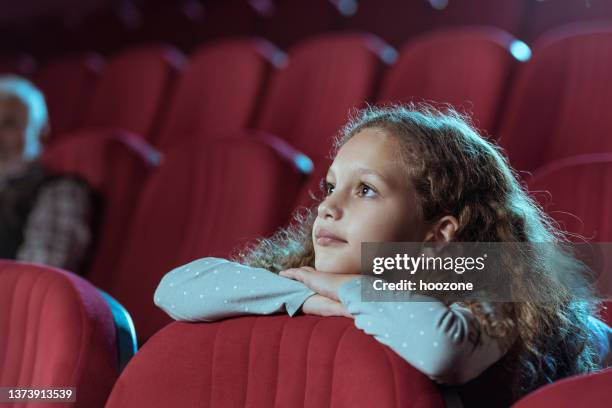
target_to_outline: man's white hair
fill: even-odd
[[[30,81],[22,77],[14,75],[0,75],[0,98],[5,99],[13,97],[17,98],[28,108],[28,124],[26,129],[23,158],[29,160],[38,157],[41,149],[40,142],[40,138],[41,132],[48,126],[48,114],[44,96],[40,90]]]

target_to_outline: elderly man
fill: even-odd
[[[52,174],[37,160],[42,150],[42,140],[47,134],[49,129],[45,101],[41,92],[28,80],[15,76],[0,76],[0,258],[37,262],[77,272],[81,272],[90,250],[92,239],[92,216],[93,196],[88,186],[77,178]]]

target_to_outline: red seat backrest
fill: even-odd
[[[174,93],[169,105],[168,114],[165,118],[159,133],[155,138],[155,144],[165,150],[181,140],[195,135],[204,136],[215,133],[236,131],[249,126],[253,117],[254,110],[271,67],[284,61],[285,55],[273,45],[265,40],[256,38],[245,38],[224,41],[202,46],[190,56],[189,61],[175,87]]]
[[[76,387],[76,401],[68,404],[73,407],[84,408],[103,406],[118,375],[116,334],[112,313],[103,297],[90,283],[75,275],[59,269],[28,263],[0,261],[0,342],[0,384],[4,387],[24,388],[63,387]]]
[[[174,267],[200,257],[209,256],[229,257],[230,252],[257,237],[270,235],[288,219],[292,204],[303,177],[289,161],[282,157],[269,145],[261,141],[254,134],[240,135],[213,140],[197,140],[183,144],[168,152],[164,163],[149,180],[143,191],[128,234],[118,267],[109,272],[100,286],[120,301],[132,313],[139,338],[144,341],[168,321],[168,317],[153,305],[153,293],[162,276]]]
[[[298,316],[237,317],[219,322],[198,324],[177,322],[165,327],[148,341],[128,365],[117,382],[106,407],[187,406],[261,407],[284,406],[324,407],[444,407],[443,398],[434,383],[387,347],[355,328],[350,319],[337,317]]]
[[[545,386],[524,397],[512,406],[512,408],[536,408],[545,407],[568,408],[580,407],[599,408],[604,408],[612,405],[612,395],[609,390],[612,379],[612,367],[601,371],[579,376],[570,377]]]
[[[95,242],[95,251],[87,269],[86,277],[96,284],[105,281],[110,270],[114,268],[125,241],[125,235],[132,217],[132,213],[145,180],[160,160],[159,153],[138,136],[118,131],[82,131],[72,133],[47,149],[41,159],[53,172],[76,175],[87,181],[92,188],[101,195],[101,212],[97,217],[97,234]]]
[[[51,130],[53,135],[51,142],[59,140],[66,132],[72,131],[79,127],[84,113],[92,98],[91,88],[95,87],[96,82],[104,67],[104,61],[100,56],[93,54],[63,59],[45,64],[34,76],[34,81],[43,92],[47,105]]]
[[[608,243],[612,240],[612,215],[610,211],[612,204],[612,153],[605,154],[576,156],[553,162],[537,171],[529,182],[529,189],[531,193],[540,203],[546,211],[559,225],[561,229],[585,238],[587,242],[603,243],[597,248],[603,257],[602,267],[597,269],[597,286],[603,296],[612,299],[612,274],[610,268],[612,248]],[[583,238],[575,237],[575,242],[584,242]]]
[[[315,37],[299,44],[291,49],[287,66],[274,74],[265,96],[262,109],[255,128],[267,131],[285,139],[307,155],[327,155],[331,146],[332,138],[347,119],[351,108],[360,107],[371,97],[382,58],[395,51],[375,36],[361,34],[332,34]]]
[[[523,66],[514,85],[500,131],[500,142],[508,152],[511,164],[520,171],[531,171],[553,160],[574,155],[612,151],[612,140],[609,136],[609,131],[612,127],[612,116],[608,111],[608,102],[612,97],[612,83],[609,79],[610,66],[612,62],[612,24],[606,25],[574,25],[560,29],[541,39],[534,47],[533,58]]]
[[[163,106],[167,101],[169,90],[175,77],[183,62],[183,57],[174,47],[159,45],[161,46],[145,46],[126,50],[111,58],[93,91],[92,101],[85,113],[82,124],[83,127],[109,127],[120,128],[150,138],[161,114]]]
[[[504,96],[509,75],[515,61],[509,50],[516,39],[507,32],[491,27],[471,27],[440,29],[420,36],[408,42],[401,48],[398,60],[385,75],[379,96],[379,102],[395,102],[422,101],[453,105],[457,109],[471,113],[477,127],[493,133],[501,101]]]

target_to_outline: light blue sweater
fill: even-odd
[[[368,284],[371,277],[361,276],[343,283],[338,293],[341,302],[353,316],[355,326],[392,349],[405,360],[433,380],[442,384],[462,384],[476,377],[502,357],[507,350],[502,350],[497,340],[490,338],[480,327],[478,321],[469,309],[455,304],[447,306],[435,298],[412,294],[413,301],[394,301],[378,302],[361,300],[361,284]],[[291,317],[296,314],[306,299],[316,293],[300,282],[276,274],[262,268],[254,268],[220,258],[209,257],[196,260],[170,271],[162,279],[154,294],[154,302],[175,320],[211,322],[236,316],[253,315],[267,315],[287,312]],[[608,360],[609,348],[608,338],[612,330],[598,319],[593,319],[596,333],[602,345],[600,352],[601,358]]]

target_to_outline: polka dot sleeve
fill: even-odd
[[[469,309],[453,304],[449,307],[434,298],[421,295],[414,295],[408,300],[372,301],[362,301],[362,286],[371,284],[370,277],[359,277],[344,283],[339,289],[339,299],[354,317],[354,323],[356,327],[392,349],[406,361],[435,381],[442,384],[459,384],[464,383],[476,377],[504,355],[497,341],[489,337],[481,330],[477,320]]]
[[[154,294],[154,303],[174,319],[184,321],[200,321],[209,322],[242,315],[266,315],[285,312],[292,316],[297,312],[306,299],[316,293],[301,283],[274,273],[262,268],[254,268],[220,258],[208,257],[193,261],[170,271],[161,280]]]

